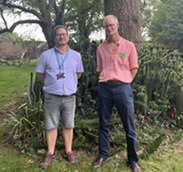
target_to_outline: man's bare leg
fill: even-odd
[[[56,141],[58,133],[57,128],[52,130],[47,131],[47,139],[48,149],[48,153],[54,154],[55,150]]]
[[[63,128],[63,138],[64,136],[65,149],[66,153],[72,151],[72,147],[73,133],[73,129],[71,129]]]

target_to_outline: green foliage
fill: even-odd
[[[183,130],[181,129],[179,129],[176,134],[173,140],[172,141],[173,145],[174,144],[178,142],[182,140],[181,139],[183,138]]]
[[[183,72],[182,70],[183,60],[180,53],[168,50],[162,46],[150,44],[146,44],[139,54],[139,58],[140,68],[137,77],[136,77],[133,85],[135,97],[135,105],[137,114],[142,114],[140,113],[146,114],[147,118],[150,117],[154,118],[156,120],[161,117],[164,119],[168,118],[170,115],[167,110],[170,109],[171,113],[173,107],[177,107],[177,115],[181,117],[183,97],[179,95],[182,95],[182,90],[183,82],[179,82],[183,80]],[[163,124],[161,120],[160,124]],[[178,120],[178,117],[175,118]]]
[[[154,42],[158,42],[163,44],[168,47],[174,49],[179,49],[179,51],[183,52],[182,41],[183,43],[183,21],[182,17],[183,13],[182,7],[183,9],[183,1],[181,0],[173,0],[175,1],[170,1],[166,3],[160,3],[160,4],[157,8],[157,9],[154,13],[154,17],[150,25],[149,30],[149,35],[152,39]]]
[[[21,44],[23,40],[21,40],[23,39],[19,37],[17,33],[11,33],[5,32],[7,33],[3,33],[0,38],[0,41],[10,41],[15,42]]]
[[[25,62],[22,60],[0,60],[0,65],[5,64],[6,65],[20,67],[22,64],[23,63]]]
[[[157,138],[153,140],[153,142],[147,145],[144,149],[143,154],[139,157],[143,159],[144,159],[148,157],[155,152],[162,142],[165,137],[165,133],[160,133],[160,134]]]
[[[27,103],[22,104],[18,109],[17,113],[12,112],[8,114],[7,114],[10,119],[10,123],[9,124],[11,127],[11,135],[13,139],[14,144],[21,149],[26,151],[30,150],[29,151],[33,148],[36,149],[34,148],[44,147],[46,140],[44,129],[44,113],[42,99],[37,100],[37,96],[32,94],[36,93],[32,90],[33,86],[32,87],[33,82],[31,80],[30,85],[30,96],[28,96],[28,98]]]
[[[97,144],[98,142],[98,133],[99,121],[98,116],[94,116],[94,114],[92,119],[91,120],[89,116],[88,118],[90,119],[83,119],[77,118],[76,120],[75,135],[74,146],[75,148],[79,146],[86,150],[97,154],[98,148]],[[111,149],[110,156],[112,156],[114,155],[121,150],[124,150],[126,147],[126,142],[125,135],[121,126],[121,121],[118,116],[114,114],[111,119],[111,123],[110,128],[111,128],[110,133],[110,143]],[[83,145],[85,146],[80,146]]]
[[[144,40],[148,39],[149,35],[148,34],[149,27],[151,23],[153,20],[154,13],[158,7],[158,6],[160,2],[161,1],[147,0],[141,0],[140,8],[142,20],[142,36]]]
[[[96,59],[95,55],[96,51],[97,43],[93,42],[90,45],[90,46],[87,51],[81,52],[84,68],[84,73],[83,73],[81,78],[79,81],[77,96],[77,109],[76,111],[78,116],[83,117],[83,116],[91,118],[96,114],[96,107],[97,93],[96,89],[98,81],[98,75],[96,71]]]
[[[72,41],[76,43],[77,49],[79,51],[84,51],[85,53],[87,52],[89,47],[90,47],[90,42],[89,38],[90,34],[94,31],[97,31],[101,29],[102,18],[103,14],[103,7],[104,9],[103,2],[100,0],[74,0],[69,0],[68,3],[67,13],[65,15],[66,18],[68,18],[74,14],[78,15],[74,21],[72,20],[66,22],[67,27],[71,30],[71,37]]]

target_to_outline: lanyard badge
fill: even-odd
[[[63,59],[61,64],[60,62],[57,50],[55,48],[55,53],[58,65],[60,71],[61,69],[64,64],[69,52],[69,48],[65,54],[64,58]],[[63,72],[58,72],[60,73],[56,74],[57,80],[61,78],[65,78],[65,76]]]
[[[56,73],[57,80],[61,78],[65,78],[65,77],[64,73],[58,73],[57,75]]]

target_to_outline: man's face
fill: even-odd
[[[113,17],[106,17],[104,22],[104,26],[107,36],[112,36],[116,34],[117,32],[118,34],[118,31],[119,25],[117,21],[115,21]]]
[[[56,30],[55,37],[56,45],[59,46],[67,45],[67,44],[69,41],[69,37],[67,31],[63,28],[59,28]]]

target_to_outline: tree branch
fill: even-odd
[[[63,0],[63,4],[62,4],[60,13],[60,17],[63,19],[65,11],[65,7],[66,7],[67,0]]]
[[[53,6],[56,14],[57,17],[59,13],[59,9],[56,3],[56,1]]]
[[[7,23],[3,14],[3,10],[1,8],[1,16],[4,22],[6,28],[8,28],[8,27]]]
[[[75,15],[71,16],[67,18],[65,18],[65,21],[71,21],[75,19],[75,18],[81,16],[79,15],[83,14],[88,11],[95,6],[98,1],[99,0],[94,0],[92,4],[86,8],[82,9],[80,12]]]
[[[39,24],[41,26],[42,25],[41,21],[37,20],[20,20],[22,21],[18,21],[13,24],[10,28],[5,28],[0,30],[0,34],[5,33],[3,32],[8,32],[12,33],[13,31],[18,25],[27,23],[32,24]]]
[[[49,5],[48,3],[47,9],[50,13],[51,11],[52,10],[55,3],[55,0],[49,0]]]
[[[9,3],[5,2],[8,0],[2,0],[4,1],[0,2],[0,4],[7,7],[12,8],[18,9],[24,12],[26,12],[34,15],[39,19],[42,21],[44,21],[44,19],[37,11],[29,9],[27,9],[21,6]]]

